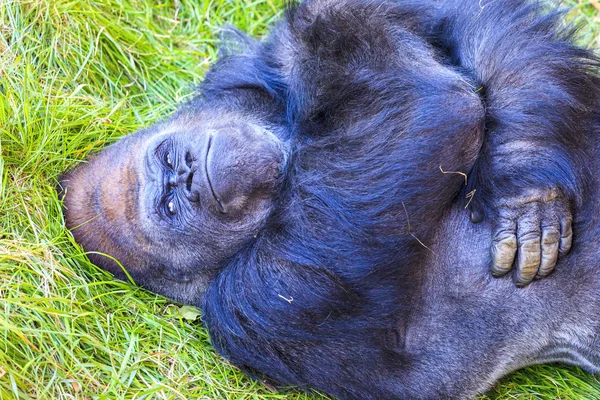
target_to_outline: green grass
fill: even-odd
[[[254,35],[261,35],[283,6],[284,0],[103,0],[95,1],[59,0],[0,0],[0,399],[147,399],[302,399],[323,397],[293,393],[279,394],[245,377],[216,354],[200,321],[167,300],[116,280],[92,265],[66,232],[54,187],[59,173],[115,140],[172,112],[178,103],[189,97],[216,55],[216,29],[231,23]],[[542,366],[523,370],[505,379],[490,396],[494,398],[600,399],[600,381],[576,368]],[[595,8],[572,1],[566,3],[575,6],[573,17],[583,22],[582,43],[596,46],[600,25]]]

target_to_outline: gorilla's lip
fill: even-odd
[[[211,134],[208,139],[207,148],[204,163],[205,174],[210,191],[219,211],[226,214],[226,210],[214,189],[211,180],[209,173],[209,157],[213,139],[213,135]]]

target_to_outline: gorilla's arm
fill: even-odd
[[[572,29],[561,26],[561,13],[545,13],[541,3],[524,0],[490,1],[447,0],[439,5],[439,30],[436,34],[456,65],[477,82],[486,105],[486,136],[479,159],[469,177],[469,190],[476,190],[472,215],[476,221],[483,214],[493,219],[495,226],[492,250],[494,275],[504,275],[510,270],[516,257],[515,282],[520,285],[528,284],[533,278],[548,275],[554,267],[559,253],[565,254],[571,246],[571,209],[582,201],[588,174],[585,152],[593,114],[598,104],[599,88],[598,79],[590,71],[596,60],[592,54],[574,45]]]
[[[452,68],[442,64],[437,50],[422,37],[430,21],[431,5],[422,2],[313,0],[306,2],[288,12],[288,18],[274,33],[273,47],[286,82],[289,113],[294,122],[297,144],[303,151],[294,164],[319,173],[344,168],[327,184],[350,193],[368,189],[377,194],[378,186],[385,188],[386,197],[364,196],[364,208],[379,203],[391,213],[400,212],[405,221],[398,234],[411,230],[423,241],[434,234],[439,220],[453,203],[465,182],[464,173],[471,169],[482,142],[484,113],[483,105],[468,79]]]

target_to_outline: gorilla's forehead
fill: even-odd
[[[203,103],[191,102],[183,107],[167,120],[156,124],[135,134],[148,135],[158,135],[178,132],[179,131],[194,131],[200,133],[207,130],[223,128],[231,126],[250,124],[257,125],[264,125],[264,121],[259,120],[256,115],[251,115],[247,113],[243,113],[239,110],[228,110],[221,107],[210,107]]]

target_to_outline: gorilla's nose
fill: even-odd
[[[187,152],[185,156],[185,163],[180,164],[176,172],[176,175],[172,175],[168,183],[172,188],[178,187],[181,188],[185,188],[185,193],[190,202],[200,202],[200,198],[198,189],[194,183],[194,176],[196,175],[198,167],[197,166],[189,152]]]
[[[193,179],[194,177],[195,171],[189,167],[181,168],[178,172],[178,177],[177,179],[179,184],[183,187],[185,187],[186,192],[191,192],[192,190]]]

